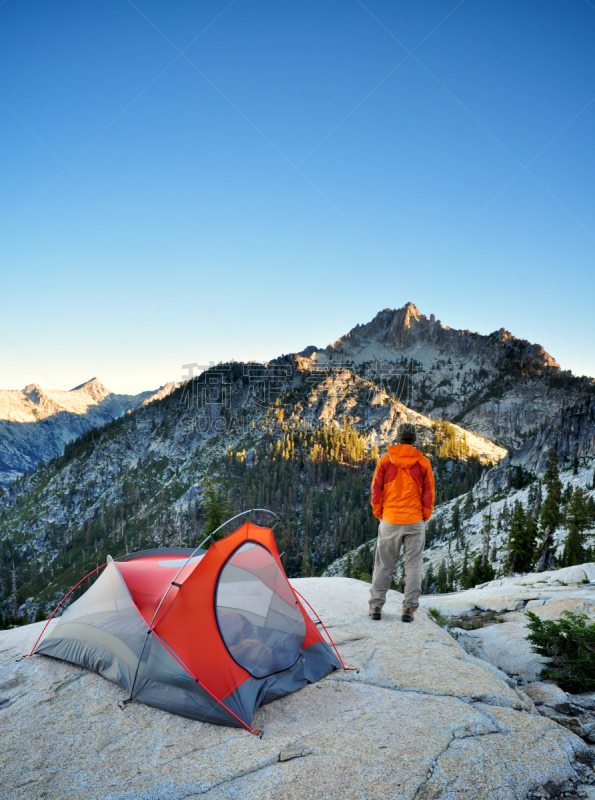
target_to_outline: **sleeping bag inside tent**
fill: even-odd
[[[36,645],[34,652],[81,665],[124,687],[130,698],[180,715],[210,723],[250,727],[255,709],[323,677],[342,666],[289,584],[280,561],[272,530],[247,522],[230,535],[192,557],[181,573],[177,574],[194,551],[183,548],[167,548],[134,553],[116,560],[110,559],[94,584],[64,611],[52,631]]]

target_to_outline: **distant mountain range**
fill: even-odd
[[[25,472],[35,469],[41,460],[46,461],[55,455],[62,453],[66,444],[92,428],[101,426],[131,410],[169,393],[179,385],[171,383],[155,391],[147,391],[137,395],[121,395],[110,392],[97,379],[93,379],[69,391],[47,390],[36,384],[30,384],[22,390],[0,390],[0,485],[7,486]]]

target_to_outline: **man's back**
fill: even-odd
[[[422,520],[427,521],[430,517],[433,509],[434,493],[434,479],[430,461],[418,450],[410,444],[401,444],[387,448],[388,452],[382,456],[377,466],[372,485],[372,495],[371,499],[374,515],[379,519],[383,519],[392,524],[410,524]]]

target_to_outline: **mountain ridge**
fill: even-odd
[[[0,486],[7,486],[25,472],[34,469],[41,460],[46,461],[63,450],[66,444],[91,429],[102,425],[143,404],[162,397],[180,384],[169,383],[154,391],[146,391],[136,395],[122,395],[111,392],[95,377],[69,390],[44,389],[37,383],[28,384],[23,390],[0,390]]]
[[[559,364],[542,346],[519,338],[503,328],[487,335],[445,326],[432,313],[428,319],[411,301],[399,309],[386,308],[380,311],[370,322],[357,325],[323,350],[328,353],[332,351],[358,356],[367,343],[379,344],[395,354],[400,350],[427,344],[433,344],[444,349],[451,355],[470,348],[463,340],[483,343],[485,348],[513,343],[518,343],[523,346],[525,358],[536,359],[552,369],[560,369]]]
[[[554,358],[540,345],[518,338],[503,328],[487,335],[446,327],[432,314],[426,318],[412,302],[399,309],[383,309],[369,323],[359,324],[326,348],[308,348],[295,356],[298,368],[306,370],[330,368],[341,363],[350,365],[360,374],[374,381],[375,372],[383,380],[392,374],[394,390],[406,390],[410,407],[428,416],[446,419],[478,432],[508,449],[515,449],[566,408],[577,405],[595,390],[595,380],[585,377],[578,378],[568,370],[563,370]]]

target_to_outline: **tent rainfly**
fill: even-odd
[[[271,529],[247,522],[227,537],[214,543],[207,552],[181,548],[167,548],[137,552],[108,562],[95,583],[64,611],[52,631],[38,642],[32,651],[83,666],[124,687],[129,697],[121,706],[134,699],[179,715],[211,723],[244,727],[257,734],[261,732],[251,727],[255,709],[316,681],[343,665],[338,656],[325,641],[286,578]]]

